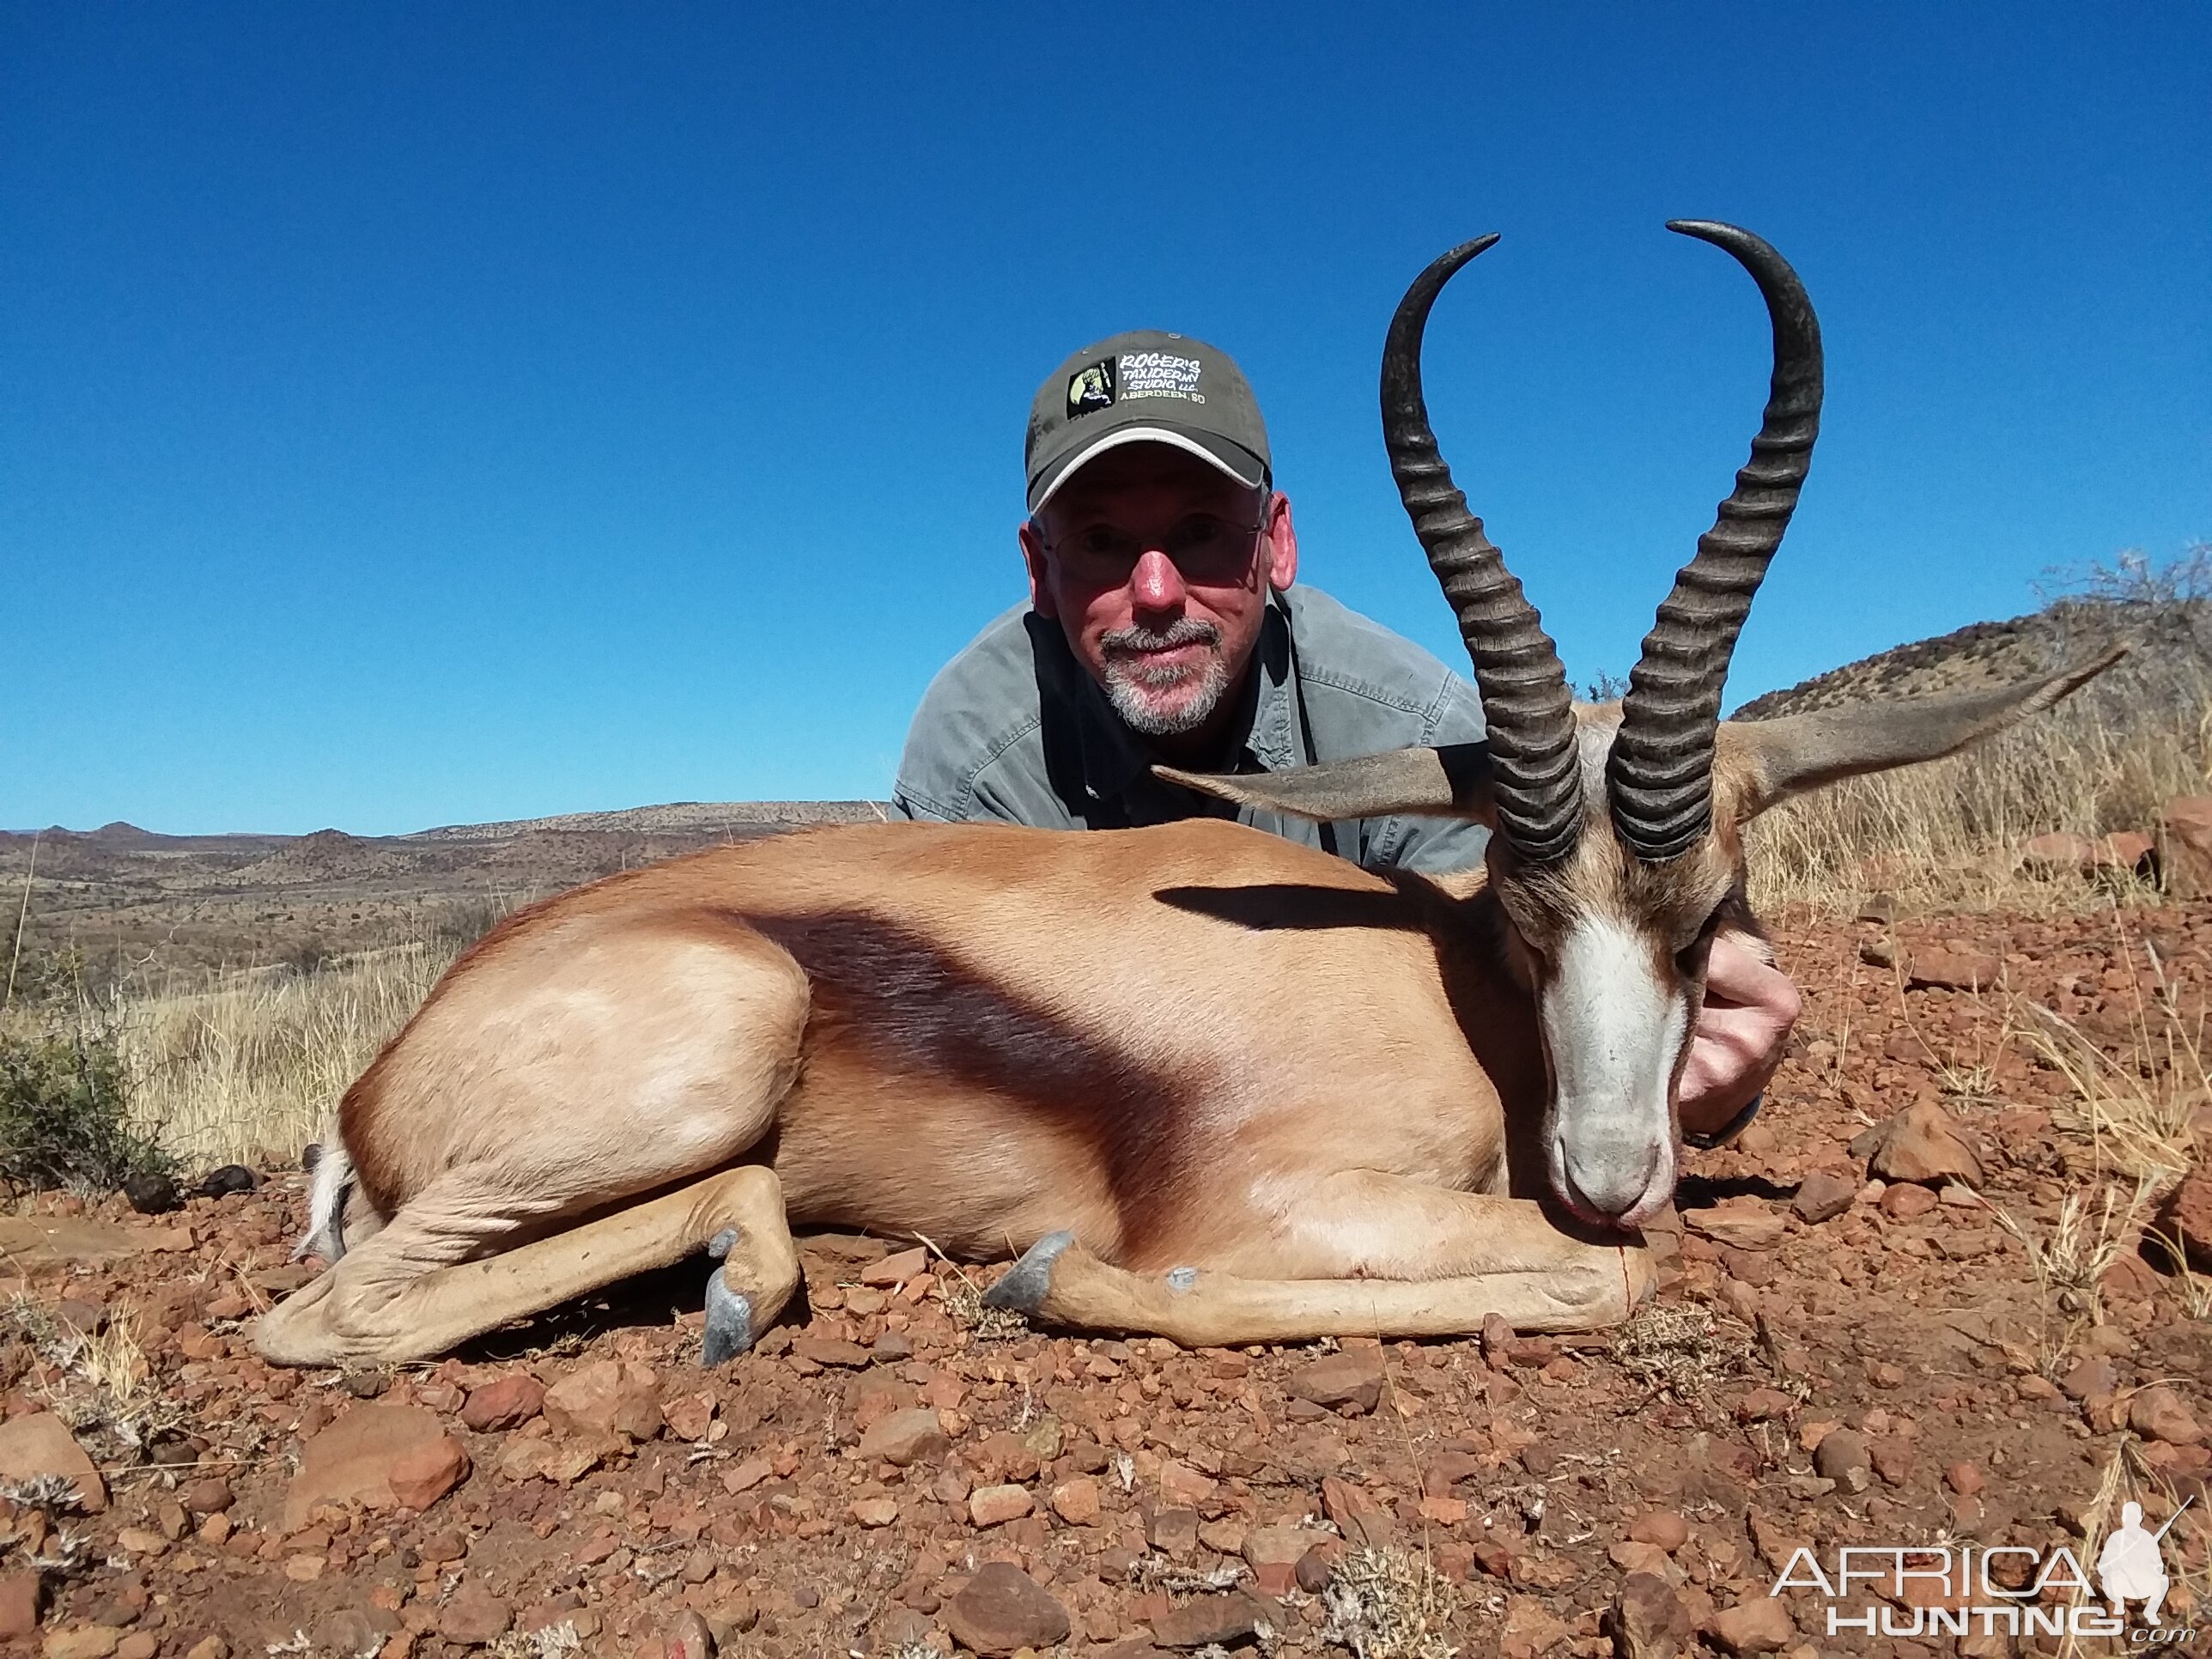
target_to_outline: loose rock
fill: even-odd
[[[663,1425],[658,1381],[649,1369],[629,1361],[608,1360],[581,1366],[544,1391],[541,1411],[556,1433],[586,1437],[616,1435],[638,1443],[656,1437]]]
[[[77,1507],[90,1514],[104,1510],[107,1504],[106,1488],[96,1468],[59,1417],[50,1412],[33,1412],[0,1424],[0,1480],[21,1481],[49,1475],[70,1481]]]
[[[1834,1481],[1845,1491],[1855,1494],[1865,1491],[1872,1480],[1872,1459],[1864,1437],[1856,1431],[1837,1427],[1825,1435],[1815,1448],[1812,1457],[1817,1474]]]
[[[1796,1633],[1794,1620],[1782,1599],[1761,1595],[1752,1597],[1733,1607],[1715,1613],[1708,1631],[1723,1651],[1737,1655],[1777,1652],[1794,1642]]]
[[[1034,1508],[1034,1499],[1028,1489],[1017,1485],[1007,1484],[979,1488],[971,1493],[968,1501],[971,1522],[978,1528],[987,1528],[1029,1516]]]
[[[1346,1348],[1297,1370],[1285,1382],[1286,1391],[1292,1396],[1328,1408],[1349,1407],[1353,1413],[1363,1414],[1374,1410],[1379,1400],[1384,1376],[1380,1348],[1362,1346]]]
[[[37,1632],[42,1598],[40,1575],[35,1569],[20,1568],[0,1573],[0,1638],[28,1636]]]
[[[2172,899],[2192,900],[2212,896],[2212,797],[2179,797],[2168,801],[2161,815],[2157,835],[2157,860],[2166,896]]]
[[[288,1491],[283,1522],[287,1532],[302,1528],[317,1504],[359,1503],[372,1509],[393,1507],[402,1502],[392,1487],[392,1470],[414,1455],[430,1452],[448,1437],[433,1413],[416,1407],[379,1402],[357,1406],[335,1424],[310,1437],[301,1448],[301,1466]]]
[[[860,1438],[857,1450],[865,1460],[886,1462],[902,1468],[943,1455],[951,1443],[941,1427],[938,1412],[926,1407],[915,1407],[894,1411],[872,1423]]]
[[[1689,1210],[1683,1214],[1684,1225],[1693,1233],[1737,1249],[1755,1250],[1771,1249],[1784,1237],[1787,1228],[1784,1216],[1765,1205],[1753,1201],[1729,1203],[1709,1208]]]
[[[1794,1212],[1809,1225],[1828,1221],[1849,1210],[1858,1196],[1862,1183],[1850,1176],[1822,1169],[1808,1174],[1800,1184],[1791,1206]]]
[[[1871,1173],[1887,1181],[1936,1184],[1954,1180],[1978,1188],[1984,1180],[1979,1157],[1960,1135],[1952,1115],[1933,1102],[1923,1100],[1893,1116],[1885,1125],[1871,1160]]]
[[[445,1434],[435,1442],[393,1459],[386,1475],[394,1499],[402,1505],[420,1511],[428,1508],[467,1478],[471,1468],[469,1455],[458,1439]]]
[[[1019,1648],[1044,1649],[1066,1639],[1073,1628],[1066,1607],[1018,1568],[1001,1561],[985,1564],[961,1592],[942,1611],[946,1630],[971,1650],[989,1659],[1009,1659]]]
[[[2001,982],[2003,964],[1996,957],[1982,953],[1930,950],[1916,952],[1908,975],[1909,988],[1931,988],[1967,991],[1994,988]]]
[[[1053,1487],[1049,1500],[1054,1513],[1065,1522],[1073,1526],[1095,1525],[1102,1515],[1101,1494],[1097,1482],[1087,1477],[1078,1477]]]
[[[2162,1384],[2144,1389],[2134,1395],[2129,1406],[2129,1425],[2147,1438],[2176,1446],[2194,1447],[2204,1442],[2204,1431],[2174,1390]]]
[[[1254,1634],[1264,1611],[1252,1597],[1237,1590],[1224,1594],[1200,1595],[1150,1620],[1155,1644],[1164,1648],[1188,1649],[1237,1642]]]
[[[512,1612],[507,1602],[492,1595],[485,1586],[473,1580],[465,1581],[440,1612],[437,1630],[448,1641],[468,1644],[487,1644],[505,1634],[512,1621]]]
[[[1694,1626],[1686,1605],[1662,1577],[1637,1571],[1626,1577],[1613,1603],[1608,1622],[1617,1659],[1679,1659],[1690,1651]]]
[[[1648,1512],[1638,1517],[1628,1528],[1631,1540],[1653,1545],[1670,1553],[1677,1550],[1687,1540],[1689,1531],[1687,1521],[1679,1513],[1669,1510]]]
[[[2166,1238],[2178,1241],[2191,1267],[2201,1273],[2212,1273],[2212,1165],[2199,1165],[2176,1188],[2165,1204],[2159,1230]]]
[[[476,1432],[491,1432],[514,1429],[539,1414],[546,1393],[545,1386],[528,1373],[515,1371],[471,1392],[460,1413],[463,1424]]]

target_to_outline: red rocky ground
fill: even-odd
[[[2030,1000],[2057,1011],[2109,1053],[2137,1053],[2139,1008],[2160,1027],[2143,943],[2159,954],[2184,1028],[2203,1006],[2212,907],[2048,920],[1961,919],[1784,928],[1783,957],[1808,994],[1800,1038],[1758,1125],[1734,1151],[1692,1156],[1659,1305],[1693,1335],[1645,1366],[1610,1335],[1184,1353],[1164,1341],[981,1333],[956,1318],[959,1280],[894,1243],[818,1237],[806,1249],[811,1315],[719,1372],[696,1369],[696,1269],[439,1365],[356,1377],[273,1370],[253,1357],[245,1326],[254,1309],[304,1279],[285,1259],[304,1198],[298,1175],[154,1221],[46,1197],[4,1223],[18,1297],[2,1330],[1,1651],[65,1656],[538,1653],[806,1655],[939,1650],[1146,1653],[1218,1643],[1292,1655],[1335,1651],[1322,1588],[1346,1549],[1372,1543],[1433,1567],[1449,1641],[1470,1653],[1937,1652],[1912,1640],[1826,1635],[1817,1596],[1766,1593],[1796,1547],[1972,1540],[2081,1547],[2108,1472],[2159,1521],[2198,1495],[2168,1540],[2170,1625],[2203,1613],[2209,1325],[2191,1316],[2186,1282],[2130,1253],[2103,1276],[2100,1323],[2047,1299],[1991,1202],[2040,1239],[2094,1166],[2067,1079],[2018,1037]],[[88,1372],[118,1324],[134,1329],[151,1370],[102,1392]],[[1917,1106],[1881,1148],[1864,1132]]]

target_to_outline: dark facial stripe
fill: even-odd
[[[859,1050],[887,1072],[930,1078],[1000,1098],[1079,1138],[1097,1153],[1120,1215],[1124,1253],[1136,1253],[1154,1231],[1188,1154],[1184,1133],[1189,1106],[1176,1081],[1004,988],[975,976],[927,939],[878,918],[854,912],[825,912],[793,917],[725,914],[773,940],[793,956],[807,975],[812,995],[806,1048],[831,1041]]]

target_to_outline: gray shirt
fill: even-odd
[[[910,729],[894,791],[893,808],[910,818],[945,821],[991,820],[1056,829],[1125,828],[1204,816],[1231,817],[1288,839],[1334,851],[1375,872],[1401,867],[1438,874],[1478,865],[1488,833],[1476,823],[1402,815],[1322,825],[1211,799],[1153,778],[1147,768],[1160,757],[1124,724],[1068,646],[1060,626],[1020,605],[998,617],[931,682]],[[1479,741],[1486,732],[1475,687],[1425,651],[1310,586],[1297,586],[1270,598],[1227,769],[1276,771],[1408,746]]]

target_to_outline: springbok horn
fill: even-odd
[[[1710,824],[1712,768],[1723,685],[1741,628],[1797,502],[1817,432],[1822,395],[1822,354],[1817,320],[1802,283],[1787,263],[1765,240],[1741,228],[1713,222],[1674,221],[1667,228],[1714,244],[1735,257],[1759,283],[1772,320],[1773,363],[1770,397],[1751,457],[1691,562],[1680,571],[1632,672],[1607,769],[1613,823],[1624,843],[1641,860],[1656,863],[1679,855],[1703,836]]]
[[[1494,773],[1493,787],[1498,828],[1517,854],[1534,863],[1556,862],[1571,854],[1582,826],[1576,731],[1564,665],[1535,610],[1456,489],[1431,429],[1423,393],[1419,361],[1425,322],[1437,295],[1454,273],[1499,240],[1495,234],[1466,243],[1437,258],[1417,278],[1400,304],[1389,331],[1381,374],[1381,404],[1386,443],[1401,500],[1459,623],[1482,698]]]

